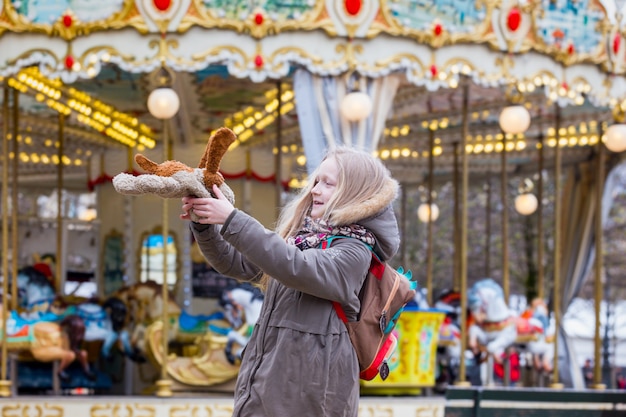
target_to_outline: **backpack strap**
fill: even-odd
[[[372,256],[370,266],[367,272],[371,272],[377,279],[381,279],[384,271],[385,265],[375,253],[372,247],[364,243],[370,250]],[[338,316],[342,321],[342,322],[347,323],[348,321],[347,317],[340,303],[336,301],[332,301],[333,306]],[[340,236],[336,235],[326,238],[321,244],[321,248],[324,249],[330,247],[332,241],[336,238],[351,238],[347,236]]]

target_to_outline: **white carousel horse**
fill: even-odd
[[[468,292],[468,307],[471,313],[473,322],[469,327],[469,346],[475,350],[480,345],[485,346],[488,353],[498,360],[509,346],[515,343],[517,336],[517,322],[515,314],[510,310],[504,298],[504,293],[500,285],[490,278],[486,278],[475,283]]]

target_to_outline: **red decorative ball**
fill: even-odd
[[[621,44],[621,37],[619,33],[616,33],[613,39],[612,47],[614,55],[615,54],[617,54],[619,52]]]
[[[507,17],[507,27],[513,32],[514,32],[520,27],[522,16],[520,10],[516,8],[511,8]]]
[[[360,0],[344,0],[345,10],[346,8],[347,13],[353,16],[356,16],[360,12],[362,5],[362,1]]]
[[[264,62],[263,58],[261,55],[257,55],[254,60],[255,66],[258,68],[263,66]]]
[[[66,28],[68,28],[72,25],[73,21],[71,16],[69,15],[64,15],[62,20],[63,24]]]
[[[433,78],[436,77],[438,73],[438,69],[436,65],[431,65],[430,70],[431,74]]]
[[[163,12],[169,9],[171,5],[172,1],[173,0],[153,0],[153,5],[154,3],[155,8],[162,12]]]
[[[75,62],[73,56],[69,55],[67,55],[64,63],[66,68],[71,70]]]
[[[440,36],[443,30],[442,24],[438,23],[434,25],[433,31],[435,35],[436,36]]]
[[[573,55],[575,51],[575,48],[573,44],[569,44],[567,50],[567,51],[569,55]]]
[[[256,13],[258,14],[255,14],[254,20],[257,25],[261,25],[263,23],[264,19],[262,14],[260,13]]]

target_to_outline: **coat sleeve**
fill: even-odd
[[[224,275],[240,280],[245,281],[256,282],[260,280],[262,273],[259,267],[248,261],[244,255],[223,239],[218,230],[220,226],[216,225],[207,225],[195,223],[191,223],[190,228],[198,244],[199,249],[207,260],[215,270]]]
[[[337,239],[333,246],[327,249],[311,249],[302,251],[296,247],[288,244],[277,233],[268,230],[255,219],[238,210],[232,217],[230,222],[222,228],[221,233],[228,242],[251,262],[272,277],[286,286],[317,297],[339,302],[345,305],[352,305],[356,300],[370,264],[371,252],[364,244],[355,239]]]

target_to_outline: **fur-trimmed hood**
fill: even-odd
[[[381,191],[356,207],[352,206],[351,207],[335,211],[329,220],[332,225],[339,226],[356,223],[370,230],[376,236],[376,245],[375,250],[379,256],[386,260],[390,259],[398,250],[400,241],[398,225],[394,212],[391,206],[398,195],[399,189],[399,185],[397,181],[392,178],[388,178]]]

